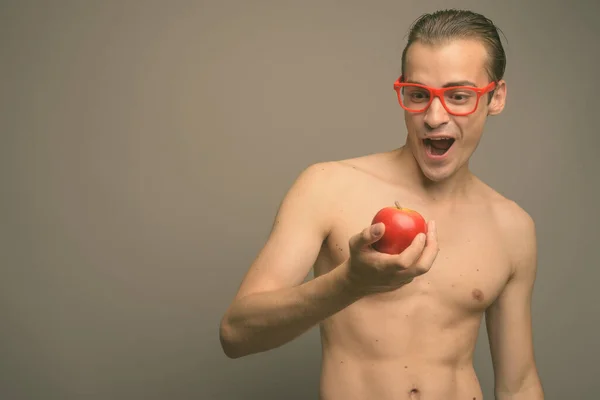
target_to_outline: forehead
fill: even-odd
[[[418,42],[413,43],[409,48],[406,55],[404,76],[406,81],[415,81],[434,86],[442,86],[448,82],[471,81],[480,86],[485,86],[489,81],[486,68],[488,56],[485,46],[480,41],[471,39],[449,41],[435,45]]]

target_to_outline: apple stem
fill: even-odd
[[[395,204],[398,209],[401,209],[402,208],[397,200],[396,202],[395,200]]]

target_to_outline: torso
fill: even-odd
[[[377,176],[376,165],[385,161],[384,155],[345,162],[341,170],[343,186],[333,213],[333,225],[314,266],[315,277],[326,273],[342,263],[349,256],[348,239],[368,226],[377,211],[398,201],[402,206],[417,210],[428,220],[436,220],[440,251],[430,271],[395,291],[365,297],[321,323],[323,354],[321,386],[321,400],[380,400],[423,399],[427,400],[482,399],[482,393],[472,363],[472,357],[483,313],[501,292],[510,275],[510,262],[500,230],[494,220],[494,209],[505,200],[482,183],[471,197],[441,209],[437,204],[423,201],[401,186],[392,184]]]

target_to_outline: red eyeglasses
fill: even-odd
[[[495,89],[496,83],[492,82],[485,87],[481,88],[470,86],[455,86],[440,88],[435,88],[420,84],[402,82],[403,77],[401,75],[394,84],[394,89],[397,93],[400,106],[409,112],[418,113],[423,112],[428,109],[435,97],[439,98],[441,103],[448,113],[457,116],[463,116],[471,114],[477,109],[481,96]]]

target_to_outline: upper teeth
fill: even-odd
[[[431,140],[447,140],[451,138],[449,138],[431,138]]]

